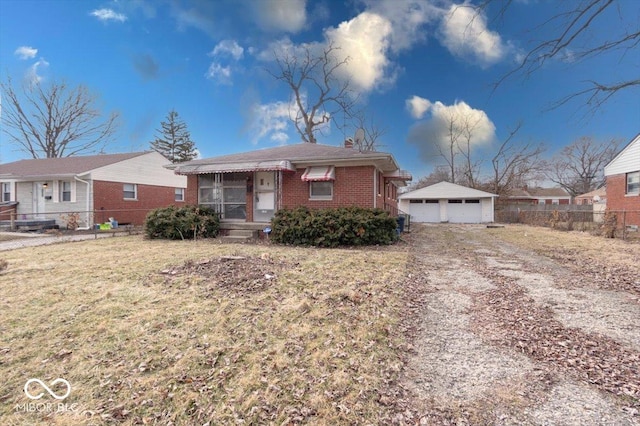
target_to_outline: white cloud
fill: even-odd
[[[343,76],[349,78],[357,90],[370,91],[389,77],[385,73],[390,64],[387,54],[389,49],[389,37],[392,31],[390,22],[382,16],[368,12],[363,12],[351,20],[343,22],[336,28],[328,28],[324,34],[329,42],[333,42],[335,46],[341,48],[335,52],[340,59],[349,58],[347,65],[338,69]]]
[[[231,84],[232,71],[229,66],[223,66],[217,62],[213,62],[209,67],[209,68],[205,75],[206,79],[214,80],[222,84]]]
[[[462,59],[477,63],[482,66],[486,67],[499,61],[506,55],[508,49],[503,42],[499,34],[488,29],[486,17],[469,4],[465,3],[459,5],[453,4],[443,18],[440,27],[440,41],[453,55]]]
[[[411,98],[406,100],[406,106],[408,110],[413,118],[418,119],[422,118],[432,105],[432,103],[427,99],[415,95]]]
[[[273,103],[265,104],[255,103],[251,109],[251,119],[250,130],[252,134],[252,141],[255,145],[262,139],[267,138],[279,144],[286,144],[289,138],[288,133],[288,128],[291,123],[291,116],[292,106],[290,103],[277,101]]]
[[[38,49],[28,46],[20,46],[15,50],[14,54],[23,60],[30,59],[34,58],[37,55]]]
[[[425,26],[440,19],[443,14],[443,10],[435,5],[433,1],[423,0],[364,0],[368,10],[384,17],[391,23],[392,28],[392,32],[390,36],[390,46],[392,51],[397,52],[412,47],[415,43],[423,42],[427,37],[427,32]]]
[[[262,0],[260,1],[252,1],[248,4],[249,10],[253,12],[254,19],[260,28],[269,31],[282,31],[292,33],[296,33],[303,29],[307,21],[306,8],[306,0]]]
[[[118,13],[111,9],[104,8],[102,9],[98,9],[91,11],[90,15],[95,17],[104,22],[108,21],[112,21],[123,22],[127,20],[126,14]]]
[[[43,68],[45,69],[48,68],[49,64],[45,59],[41,58],[28,69],[25,75],[25,80],[30,84],[37,84],[41,82],[45,78],[38,73],[41,73]]]
[[[421,105],[430,105],[424,112],[430,114],[427,118],[413,125],[410,130],[408,138],[409,142],[417,145],[422,158],[427,161],[432,161],[434,157],[438,155],[439,149],[447,147],[451,140],[451,126],[453,126],[453,135],[463,135],[470,130],[471,134],[469,141],[473,148],[488,144],[495,140],[495,125],[484,111],[473,108],[463,101],[457,101],[451,105],[446,105],[439,101],[433,102],[419,97]],[[466,136],[462,136],[460,143],[466,143]]]
[[[239,60],[243,57],[244,49],[234,40],[223,40],[217,44],[209,55],[210,56],[226,55],[230,55],[234,60]]]

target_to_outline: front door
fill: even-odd
[[[276,201],[276,185],[275,172],[271,171],[266,172],[255,172],[254,195],[254,221],[259,222],[269,222],[275,213]]]
[[[33,189],[32,210],[34,219],[44,219],[45,207],[45,189],[42,183],[33,182]]]

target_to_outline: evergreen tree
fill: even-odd
[[[160,153],[173,163],[183,162],[192,160],[197,157],[197,153],[194,142],[190,138],[190,134],[185,123],[178,118],[178,114],[174,109],[168,113],[166,121],[161,121],[161,129],[157,130],[156,139],[151,144],[152,149]]]

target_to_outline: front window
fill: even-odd
[[[71,182],[67,181],[62,181],[64,182],[60,182],[60,201],[65,202],[70,202],[71,200]]]
[[[175,188],[175,201],[181,202],[184,201],[184,193],[185,189],[183,188]]]
[[[310,198],[320,200],[331,200],[333,195],[333,181],[311,181],[310,184]]]
[[[136,200],[137,198],[137,185],[135,184],[124,184],[123,187],[124,195],[124,199],[132,200]]]
[[[638,172],[627,173],[626,194],[635,195],[640,195],[640,171],[636,171]]]
[[[198,179],[199,196],[198,200],[200,204],[206,205],[212,208],[217,212],[221,214],[223,219],[246,219],[246,206],[247,182],[250,176],[246,173],[218,173],[220,174],[200,175]]]
[[[2,185],[2,201],[5,202],[11,201],[11,183],[9,182],[3,182]]]

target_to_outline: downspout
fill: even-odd
[[[88,230],[92,228],[89,226],[90,218],[90,189],[91,185],[90,182],[83,180],[78,177],[74,175],[74,180],[78,181],[87,185],[86,200],[86,220],[87,226],[82,228],[77,228],[80,230]]]
[[[374,184],[373,187],[373,207],[376,208],[377,206],[377,190],[378,182],[377,169],[378,168],[374,167],[373,174],[373,180]]]

